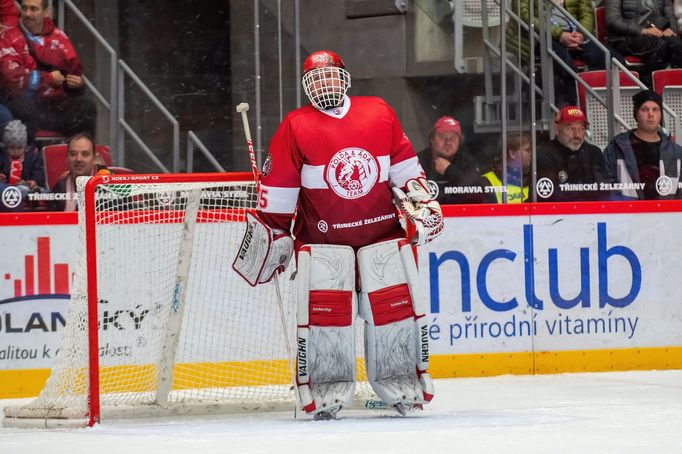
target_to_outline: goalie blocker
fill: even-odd
[[[251,212],[246,212],[246,229],[239,249],[232,266],[235,271],[252,286],[268,282],[274,277],[275,273],[284,271],[293,254],[293,240],[287,233],[274,231],[268,226],[255,214]]]
[[[409,243],[404,240],[391,240],[359,248],[357,256],[351,247],[332,245],[305,245],[298,253],[298,299],[297,322],[298,326],[297,383],[302,408],[317,419],[335,418],[336,413],[350,402],[355,384],[355,364],[353,326],[358,310],[365,324],[365,358],[369,382],[376,393],[387,405],[395,407],[402,415],[409,408],[419,408],[433,398],[433,383],[427,371],[429,355],[428,328],[425,315],[426,303],[420,291],[417,270]],[[358,303],[355,280],[355,262],[358,262],[361,295]]]

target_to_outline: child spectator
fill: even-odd
[[[507,133],[506,149],[507,157],[506,167],[507,171],[506,190],[503,184],[503,161],[500,155],[493,161],[492,170],[482,175],[481,185],[484,189],[485,203],[503,203],[506,192],[506,204],[528,202],[531,163],[532,159],[531,144],[531,137],[528,133],[516,132]]]
[[[19,120],[12,120],[5,127],[3,135],[2,145],[3,151],[0,172],[0,182],[14,186],[21,187],[22,193],[27,193],[31,191],[42,190],[45,183],[45,178],[44,165],[42,157],[34,147],[28,148],[27,143],[27,133],[26,126]]]

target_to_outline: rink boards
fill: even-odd
[[[682,204],[675,202],[544,204],[517,206],[445,206],[446,232],[435,242],[419,249],[419,262],[425,295],[428,301],[432,358],[430,370],[435,377],[447,377],[587,371],[682,368],[682,305],[680,301],[680,267]],[[75,215],[65,213],[0,215],[0,272],[0,398],[31,396],[38,393],[48,374],[63,330],[71,275],[75,271],[77,232]],[[115,359],[136,345],[103,346],[114,367],[137,367]],[[212,354],[212,362],[225,367],[248,358],[218,358]],[[202,368],[203,362],[184,366]],[[286,368],[282,358],[272,358]]]

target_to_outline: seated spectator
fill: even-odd
[[[637,69],[641,79],[648,87],[652,87],[651,72],[657,70],[666,68],[670,65],[675,68],[682,67],[682,40],[678,35],[677,23],[670,0],[605,0],[608,43],[619,52],[625,55],[634,55],[642,58],[644,65]]]
[[[0,0],[0,33],[2,33],[11,26],[17,26],[19,22],[19,12],[15,0]],[[13,119],[12,113],[5,104],[7,100],[2,98],[0,105],[0,131],[4,131],[5,126]]]
[[[637,125],[636,128],[620,134],[613,138],[604,151],[604,158],[607,177],[619,185],[612,188],[617,190],[617,198],[634,199],[682,199],[682,192],[679,188],[679,184],[682,155],[682,147],[675,143],[661,132],[662,104],[661,96],[653,90],[643,90],[633,96],[634,114]]]
[[[562,61],[574,71],[578,71],[574,60],[578,59],[587,65],[590,70],[604,69],[605,65],[605,56],[601,49],[591,40],[585,37],[573,19],[592,33],[595,29],[594,9],[591,0],[567,0],[567,2],[559,1],[570,14],[572,18],[565,15],[555,7],[551,7],[549,18],[552,40],[552,49]],[[577,104],[577,96],[574,78],[559,65],[555,62],[553,66],[555,90],[555,104],[560,107]],[[513,51],[520,51],[523,61],[528,62],[530,52],[528,34],[523,31],[519,37],[518,24],[510,20],[506,31],[508,48]],[[529,0],[514,0],[512,6],[514,11],[520,11],[520,17],[529,24]],[[538,9],[535,4],[534,13],[534,26],[539,30]],[[624,58],[617,52],[610,49],[611,56],[617,59],[624,64]],[[541,52],[537,41],[536,56]]]
[[[504,179],[503,170],[503,160],[500,155],[493,161],[492,170],[482,175],[481,185],[484,189],[484,203],[503,203],[506,192],[506,203],[522,203],[528,201],[531,163],[532,159],[531,144],[531,136],[527,133],[513,132],[507,134],[506,149],[506,190],[503,184]]]
[[[8,106],[16,117],[23,120],[29,127],[29,142],[33,138],[36,131],[40,129],[53,130],[68,135],[83,131],[93,134],[95,129],[96,109],[94,102],[84,92],[83,69],[73,45],[64,32],[57,28],[48,16],[48,0],[23,0],[21,6],[21,18],[19,27],[11,26],[0,35],[0,76],[5,94],[9,99]]]
[[[418,153],[420,163],[433,190],[437,190],[436,198],[441,203],[475,203],[480,201],[480,172],[478,163],[468,151],[463,143],[463,136],[460,123],[452,117],[445,116],[438,119],[429,133],[430,146]]]
[[[26,127],[20,120],[13,120],[8,123],[4,129],[2,145],[3,150],[0,171],[0,182],[16,186],[23,186],[22,192],[34,191],[43,189],[45,182],[45,176],[44,165],[42,157],[34,147],[28,150],[27,139],[27,132]]]
[[[98,170],[97,162],[98,156],[96,149],[94,139],[86,132],[76,134],[67,140],[67,161],[68,169],[59,179],[51,189],[52,193],[61,193],[66,194],[65,200],[57,200],[52,208],[59,211],[76,211],[78,206],[76,182],[76,178],[80,176],[93,176]]]
[[[604,162],[601,150],[597,147],[585,141],[587,123],[583,112],[577,106],[566,106],[555,116],[555,139],[538,148],[536,160],[537,174],[537,201],[553,201],[551,202],[602,200],[609,198],[609,191],[604,191],[600,184],[608,181],[604,166]],[[543,179],[547,179],[552,182],[549,186]]]

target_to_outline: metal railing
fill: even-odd
[[[87,88],[109,113],[109,138],[114,163],[120,166],[125,166],[126,160],[125,144],[126,134],[135,142],[156,167],[163,172],[181,172],[180,143],[180,131],[178,121],[134,71],[121,59],[119,59],[116,51],[71,0],[57,0],[58,26],[64,30],[66,9],[75,17],[107,52],[110,63],[110,82],[108,99],[88,78],[84,77]],[[172,162],[171,169],[158,158],[157,154],[148,146],[143,137],[137,132],[125,118],[125,84],[127,80],[133,82],[168,121],[172,129]],[[191,171],[195,147],[201,151],[215,169],[221,171],[225,171],[213,155],[194,132],[189,129],[188,133],[188,161],[187,170]]]

